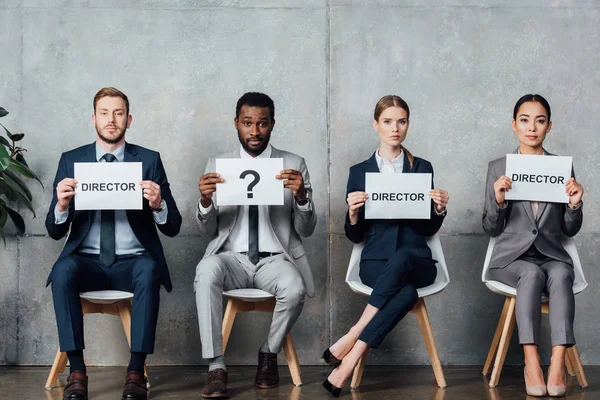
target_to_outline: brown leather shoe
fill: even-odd
[[[143,373],[135,371],[129,371],[126,376],[126,381],[124,389],[121,400],[146,400],[148,397],[147,381]]]
[[[228,379],[228,375],[226,371],[218,367],[217,369],[210,371],[203,389],[201,395],[204,398],[227,398],[228,396],[226,385]]]
[[[88,378],[85,372],[79,371],[73,371],[69,376],[67,380],[67,384],[64,389],[63,396],[63,400],[88,400]]]
[[[259,352],[258,357],[258,366],[255,378],[255,385],[257,388],[266,389],[278,386],[279,380],[277,360],[277,353],[267,353]]]

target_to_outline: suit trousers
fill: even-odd
[[[360,340],[368,344],[373,348],[378,348],[384,338],[413,307],[418,300],[417,288],[425,287],[434,283],[437,275],[437,270],[434,259],[417,256],[408,249],[399,247],[389,260],[362,260],[360,267],[360,277],[363,283],[374,289],[369,299],[369,304],[379,309],[373,318],[367,325],[359,337]]]
[[[160,281],[155,261],[149,254],[117,256],[115,261],[109,268],[100,262],[98,255],[78,253],[69,255],[58,260],[55,264],[51,273],[52,291],[54,306],[58,329],[60,348],[62,352],[84,349],[83,317],[80,296],[80,292],[100,290],[119,290],[133,293],[131,317],[131,352],[153,353],[160,298]]]
[[[575,344],[573,325],[574,321],[575,305],[573,290],[574,271],[571,265],[544,256],[538,253],[537,257],[527,255],[520,258],[503,268],[494,268],[489,270],[489,279],[499,281],[517,289],[516,303],[516,318],[519,335],[519,341],[521,345],[530,344],[538,345],[540,341],[540,330],[542,294],[546,293],[549,298],[549,317],[552,346],[562,345],[571,346]]]
[[[254,288],[263,290],[274,295],[276,299],[276,304],[273,315],[267,342],[269,349],[272,353],[279,353],[287,335],[300,315],[303,307],[306,291],[302,276],[298,269],[281,254],[260,259],[256,265],[251,262],[247,255],[228,251],[203,258],[197,266],[194,284],[203,357],[210,358],[222,355],[222,343],[223,291],[244,288]]]

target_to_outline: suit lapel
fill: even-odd
[[[81,157],[80,162],[97,162],[96,153],[96,143],[94,142],[87,146],[82,150],[84,150]]]
[[[365,163],[365,172],[377,173],[381,171],[379,171],[379,167],[376,160],[375,153],[363,163]]]
[[[126,142],[125,146],[124,158],[124,162],[141,162],[141,160],[139,156],[136,147]]]

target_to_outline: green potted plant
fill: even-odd
[[[25,233],[25,224],[23,219],[19,212],[15,210],[8,205],[6,200],[24,204],[33,214],[35,219],[35,213],[32,203],[32,195],[22,177],[36,179],[43,188],[43,184],[28,166],[23,154],[27,150],[19,146],[17,142],[21,141],[24,137],[24,133],[20,133],[12,134],[1,122],[0,124],[6,133],[9,140],[0,135],[0,236],[6,246],[4,228],[9,218],[11,219],[19,234]],[[10,113],[0,106],[0,118],[4,117]]]

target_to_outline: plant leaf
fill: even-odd
[[[11,159],[9,160],[10,164],[10,167],[14,169],[21,174],[29,178],[32,178],[37,180],[43,188],[44,187],[42,182],[41,181],[37,176],[27,165],[16,159]]]
[[[0,126],[2,126],[6,132],[7,136],[11,139],[12,139],[13,135],[4,125],[0,123]]]
[[[22,140],[24,138],[25,134],[23,133],[15,133],[17,134],[12,134],[11,139],[16,142]]]
[[[7,212],[17,230],[20,235],[23,235],[25,232],[25,225],[24,221],[22,217],[17,211],[10,208],[11,207],[4,206],[4,208]]]
[[[9,114],[9,112],[2,107],[0,107],[0,118],[5,116]]]
[[[8,166],[10,162],[10,156],[5,146],[0,146],[0,171],[1,171],[5,170]]]
[[[35,211],[30,200],[29,200],[27,196],[22,190],[18,183],[17,183],[10,178],[10,176],[3,174],[2,178],[6,183],[11,190],[16,194],[17,199],[25,204],[30,210],[33,213],[34,217],[36,216]]]
[[[14,172],[12,171],[10,167],[4,171],[4,174],[9,176],[15,183],[19,185],[22,190],[26,195],[29,200],[32,201],[32,196],[31,192],[24,181]]]
[[[12,146],[11,145],[4,137],[0,136],[0,144],[1,144],[7,147],[12,150]]]
[[[8,217],[8,213],[5,208],[0,206],[0,227],[3,228],[6,224]]]
[[[17,196],[15,192],[7,185],[3,178],[3,174],[4,173],[0,172],[0,194],[4,194],[8,199],[10,201],[15,201],[17,200]]]
[[[28,165],[22,153],[19,152],[16,156],[16,160],[20,162],[26,166],[28,166]],[[0,139],[2,138],[1,136]]]

